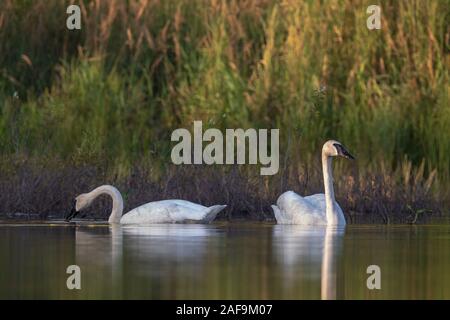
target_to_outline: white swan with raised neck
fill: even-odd
[[[322,165],[324,184],[324,194],[316,194],[309,196],[303,197],[292,191],[288,191],[282,194],[277,200],[277,204],[272,206],[276,220],[278,224],[320,225],[337,225],[341,226],[347,224],[342,210],[336,201],[334,192],[332,172],[332,157],[341,156],[350,159],[355,159],[340,142],[333,140],[329,140],[323,145],[322,152]]]

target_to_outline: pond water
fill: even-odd
[[[111,227],[103,224],[89,223],[66,224],[61,222],[43,223],[8,223],[0,223],[0,299],[24,298],[57,299],[434,299],[450,299],[450,226],[348,226],[344,229],[258,224],[164,225]],[[69,290],[66,285],[68,265],[78,265],[81,270],[81,290]],[[381,289],[369,290],[366,284],[368,276],[367,267],[371,265],[379,265],[381,273]]]

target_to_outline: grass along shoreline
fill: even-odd
[[[292,189],[302,195],[323,192],[322,178],[320,168],[301,168],[295,169],[291,166],[274,176],[260,176],[255,168],[248,166],[171,166],[168,170],[158,173],[148,167],[135,167],[128,176],[119,178],[111,176],[103,169],[92,166],[66,167],[41,167],[24,163],[14,173],[0,178],[0,219],[27,218],[27,215],[18,216],[13,213],[31,214],[33,218],[46,219],[50,216],[62,218],[71,208],[73,198],[77,195],[89,191],[102,184],[112,184],[121,191],[125,204],[125,212],[137,206],[147,202],[166,199],[183,199],[193,201],[207,206],[215,204],[228,204],[227,208],[219,214],[217,220],[275,221],[270,207],[282,192]],[[335,171],[335,183],[336,197],[343,210],[349,224],[372,223],[382,224],[403,223],[424,223],[436,218],[449,216],[445,209],[448,203],[430,190],[433,180],[423,178],[423,170],[414,171],[410,165],[403,169],[402,182],[392,178],[400,173],[380,173],[362,176],[356,166],[346,166],[344,175],[339,175],[340,169],[338,165]],[[103,195],[84,211],[86,219],[107,219],[111,209],[111,200]]]

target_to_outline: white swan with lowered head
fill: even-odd
[[[113,199],[112,210],[108,222],[112,224],[145,224],[168,223],[187,222],[189,221],[201,223],[209,223],[215,219],[216,215],[226,207],[226,205],[218,205],[207,207],[184,200],[166,200],[150,202],[142,205],[130,211],[122,216],[124,204],[122,196],[118,189],[110,185],[103,185],[87,193],[81,194],[75,198],[75,202],[71,212],[66,216],[66,221],[70,221],[83,209],[89,206],[95,198],[103,194],[109,195]]]
[[[323,145],[322,152],[322,164],[324,183],[325,194],[316,194],[309,196],[303,197],[292,191],[287,191],[280,196],[277,201],[277,205],[272,205],[275,217],[278,224],[320,225],[335,225],[344,226],[346,223],[342,210],[335,199],[333,184],[332,169],[332,157],[341,156],[350,159],[355,159],[340,142],[333,140],[329,140]]]

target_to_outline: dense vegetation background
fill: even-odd
[[[129,207],[161,197],[176,196],[208,204],[228,202],[228,214],[271,219],[269,206],[279,193],[289,188],[302,192],[321,191],[319,154],[322,143],[331,137],[343,142],[357,157],[357,162],[336,161],[335,179],[338,197],[350,221],[416,221],[427,214],[445,211],[448,203],[450,182],[450,109],[448,93],[450,56],[449,2],[445,0],[423,1],[381,1],[383,29],[370,31],[366,26],[366,8],[374,1],[287,1],[263,0],[221,1],[171,0],[111,1],[2,0],[0,4],[0,192],[0,212],[35,212],[43,215],[66,210],[75,194],[107,182],[117,184],[125,194]],[[204,127],[231,128],[281,128],[281,171],[275,177],[259,177],[259,169],[252,167],[174,167],[170,160],[170,133],[178,127],[192,128],[193,120],[203,120]],[[69,31],[66,27],[66,8],[72,2],[82,8],[82,31]]]

